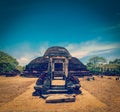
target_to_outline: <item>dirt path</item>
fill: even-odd
[[[89,112],[97,112],[95,111],[99,112],[103,111],[107,106],[102,102],[98,100],[95,96],[92,95],[88,92],[82,88],[83,95],[79,95],[76,97],[76,101],[71,103],[72,102],[68,103],[62,103],[50,104],[46,104],[44,99],[37,97],[32,96],[32,92],[34,91],[33,88],[34,84],[35,83],[31,84],[25,92],[20,95],[10,102],[9,102],[5,104],[1,107],[0,108],[0,112],[82,112],[80,111],[84,112],[88,112],[89,109]]]

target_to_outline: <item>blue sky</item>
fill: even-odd
[[[109,60],[112,60],[116,58],[120,58],[120,45],[119,47],[120,41],[120,6],[119,8],[120,1],[118,0],[79,0],[22,0],[18,1],[14,0],[1,0],[0,3],[1,4],[0,9],[0,50],[4,51],[15,57],[21,65],[25,65],[35,58],[35,57],[42,56],[45,51],[48,47],[55,46],[62,46],[67,48],[72,56],[78,57],[82,62],[86,63],[88,58],[95,55],[103,56]]]

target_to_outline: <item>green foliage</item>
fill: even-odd
[[[95,57],[90,58],[87,64],[87,66],[88,70],[89,70],[94,73],[99,73],[100,71],[100,69],[99,65],[106,62],[106,59],[102,57],[97,56],[93,56]]]
[[[115,59],[114,61],[110,61],[109,64],[120,64],[120,59]]]
[[[0,63],[0,73],[11,72],[14,68],[14,66],[13,66],[9,63]]]
[[[9,63],[14,66],[17,66],[18,64],[18,63],[15,58],[14,58],[6,53],[0,51],[0,63]]]
[[[113,72],[119,75],[120,75],[120,59],[115,59],[114,61],[110,61],[108,65],[107,64],[108,67],[113,69],[112,73]]]
[[[5,53],[1,51],[0,52],[0,74],[7,72],[10,72],[14,70],[15,68],[16,70],[16,66],[18,65],[18,63],[15,58],[14,58],[6,53]]]
[[[89,63],[93,64],[94,65],[101,63],[105,63],[106,61],[106,59],[102,57],[96,56],[93,57],[89,59]]]
[[[87,64],[87,66],[88,70],[92,72],[92,73],[99,74],[100,73],[108,75],[115,75],[120,74],[120,59],[115,59],[114,61],[110,61],[109,64],[105,64],[106,61],[107,60],[102,57],[99,57],[98,56],[90,58]]]

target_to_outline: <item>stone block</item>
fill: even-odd
[[[46,103],[56,103],[69,102],[75,102],[76,98],[74,95],[60,94],[54,94],[56,95],[51,95],[46,98]]]

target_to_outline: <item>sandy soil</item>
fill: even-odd
[[[0,107],[5,103],[6,103],[12,100],[16,97],[24,92],[25,92],[29,85],[31,85],[31,84],[36,82],[36,79],[34,78],[27,78],[17,77],[19,76],[15,77],[6,77],[0,76]]]
[[[29,78],[13,77],[8,78],[4,77],[0,77],[0,112],[119,112],[120,110],[120,106],[119,108],[120,102],[120,88],[119,90],[120,85],[120,81],[116,81],[113,76],[112,79],[104,78],[103,79],[98,77],[96,77],[94,81],[86,81],[86,80],[81,78],[80,80],[82,87],[81,89],[83,94],[81,95],[77,95],[76,100],[75,102],[65,103],[47,104],[44,99],[38,97],[32,96],[32,92],[34,91],[33,87],[37,79],[33,78]]]
[[[96,97],[101,101],[105,103],[108,106],[107,111],[110,112],[120,112],[120,80],[118,81],[115,80],[116,77],[112,77],[104,76],[104,78],[97,77],[96,76],[94,81],[90,81],[86,82],[85,79],[80,79],[81,81],[82,87],[90,93]]]

